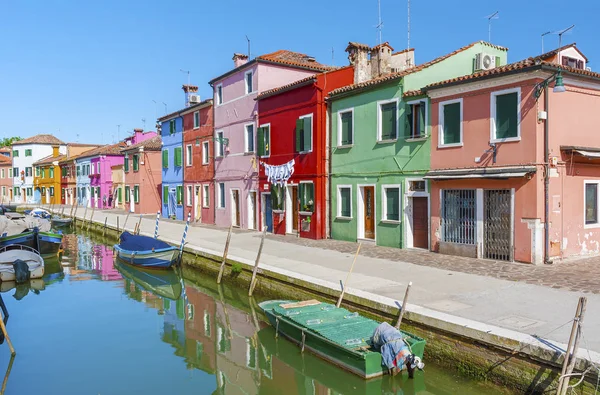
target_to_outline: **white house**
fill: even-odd
[[[17,141],[12,143],[13,155],[12,161],[13,171],[13,201],[19,203],[34,202],[34,171],[33,164],[41,159],[52,155],[53,151],[52,146],[59,145],[59,152],[66,155],[66,144],[54,136],[47,134],[41,134],[23,140]]]

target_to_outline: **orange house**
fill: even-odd
[[[425,88],[431,102],[432,141],[431,154],[431,170],[425,177],[430,180],[431,200],[431,249],[443,253],[509,261],[518,261],[538,264],[570,256],[600,253],[600,137],[597,133],[597,112],[600,107],[600,74],[586,70],[587,58],[572,44],[534,58],[433,84]]]
[[[127,147],[121,150],[125,157],[123,166],[124,172],[124,195],[125,209],[131,212],[140,214],[154,214],[161,210],[161,193],[162,157],[161,153],[162,147],[162,140],[160,135]],[[121,196],[116,196],[117,201],[121,202]],[[116,193],[120,193],[120,188]]]

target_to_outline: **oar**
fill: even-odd
[[[359,242],[357,250],[355,254],[354,259],[349,272],[348,273],[345,281],[343,285],[342,291],[337,302],[336,307],[339,308],[343,299],[347,285],[355,264],[361,247],[361,243]]]

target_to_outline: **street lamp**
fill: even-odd
[[[553,90],[554,93],[561,93],[566,91],[563,80],[562,71],[559,67],[557,72],[552,75],[536,85],[534,94],[537,102],[543,91],[547,91],[549,85],[554,82],[555,84]],[[547,104],[545,106],[545,110],[547,110]],[[548,99],[545,99],[546,104]]]

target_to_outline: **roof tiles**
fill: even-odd
[[[133,145],[121,148],[121,152],[125,152],[133,150],[138,149],[143,146],[144,150],[153,151],[162,151],[162,139],[160,135],[157,136]]]
[[[40,134],[22,140],[13,142],[12,145],[36,144],[55,145],[64,145],[65,143],[53,135],[49,134]]]

